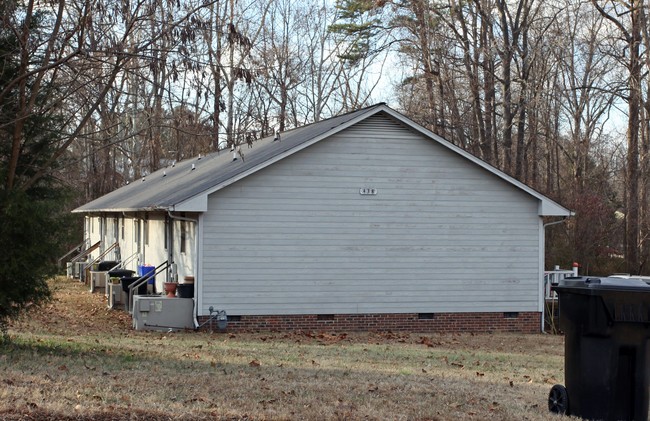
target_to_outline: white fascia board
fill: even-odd
[[[409,127],[436,141],[441,145],[460,155],[488,171],[507,182],[531,195],[540,201],[538,211],[539,216],[572,216],[574,213],[567,209],[521,182],[506,174],[480,159],[456,146],[427,129],[413,122],[399,113],[386,106],[384,106],[380,109]]]
[[[78,208],[71,211],[71,213],[99,214],[102,213],[120,213],[147,212],[166,211],[168,208],[154,207],[145,207],[141,208],[109,208],[87,209],[80,209]]]

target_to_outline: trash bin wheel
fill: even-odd
[[[568,415],[569,401],[567,391],[565,387],[558,384],[553,386],[549,394],[549,400],[548,404],[549,410],[554,413],[564,415]]]

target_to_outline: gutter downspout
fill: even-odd
[[[196,219],[178,216],[173,215],[171,211],[167,208],[167,212],[171,220],[170,227],[170,240],[168,256],[169,262],[171,262],[173,258],[173,240],[171,234],[173,234],[173,220],[177,220],[181,221],[192,222],[195,224],[195,255],[195,263],[197,271],[199,266],[199,262],[198,227],[198,219]],[[194,295],[193,302],[194,300],[193,322],[195,328],[199,326],[197,315],[198,311],[197,301],[198,297],[197,294],[198,276],[198,272],[194,283]]]
[[[544,329],[545,323],[545,318],[546,304],[545,300],[544,293],[542,293],[542,300],[544,300],[544,302],[542,306],[541,323],[541,331],[544,335],[546,333]],[[543,228],[544,230],[542,234],[544,237],[544,245],[545,243],[545,231],[546,227],[566,222],[569,217],[570,216],[566,216],[562,219],[557,221],[550,222],[543,224]],[[545,253],[545,249],[540,252]],[[571,217],[573,215],[572,211],[571,213]]]

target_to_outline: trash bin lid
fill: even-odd
[[[558,286],[552,286],[553,290],[558,292],[560,297],[560,310],[567,305],[577,309],[585,317],[584,321],[591,330],[601,333],[610,328],[612,323],[624,323],[628,325],[636,324],[635,328],[643,329],[643,335],[647,334],[647,327],[650,322],[650,286],[640,279],[627,279],[603,277],[571,277],[559,282]],[[602,316],[606,319],[608,325],[600,330],[594,328],[599,322],[590,318]]]
[[[606,290],[637,291],[650,292],[650,285],[643,281],[638,279],[631,279],[608,277],[568,277],[560,281],[557,286],[552,288],[559,291],[575,289]]]

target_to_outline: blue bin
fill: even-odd
[[[153,274],[155,270],[155,266],[140,266],[139,264],[138,269],[138,273],[140,277],[150,274]],[[152,276],[148,281],[149,284],[154,284],[155,282],[155,276]]]

